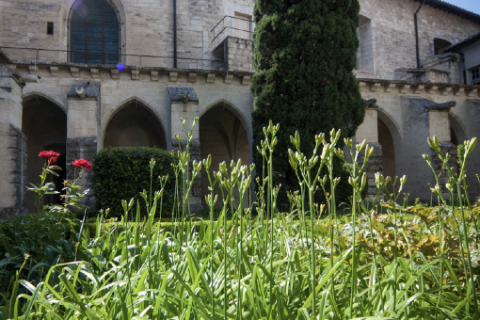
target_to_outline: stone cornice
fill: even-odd
[[[410,103],[416,106],[425,110],[426,111],[432,111],[430,110],[439,111],[450,111],[451,108],[456,106],[456,102],[455,101],[451,101],[443,103],[437,103],[433,101],[427,99],[417,98],[409,98]]]
[[[356,80],[362,93],[392,93],[414,95],[421,95],[428,94],[432,95],[455,96],[461,96],[469,98],[480,98],[480,86],[443,83],[435,83],[419,82],[399,80],[367,79],[365,78],[357,78]]]
[[[180,75],[186,76],[189,82],[193,83],[197,81],[197,76],[204,77],[208,83],[215,83],[215,78],[219,79],[224,78],[225,83],[231,83],[231,79],[235,77],[239,78],[242,85],[249,85],[252,76],[255,72],[243,71],[211,70],[203,69],[180,69],[152,67],[125,66],[123,71],[119,71],[116,66],[108,65],[87,64],[50,62],[40,62],[33,64],[29,61],[13,61],[12,65],[19,69],[29,69],[34,68],[38,70],[48,71],[48,75],[52,77],[58,76],[60,71],[68,71],[71,77],[76,78],[80,78],[80,71],[87,71],[92,79],[96,79],[100,78],[100,74],[109,74],[109,78],[114,79],[120,79],[120,75],[124,74],[128,74],[131,80],[139,80],[141,74],[148,75],[151,81],[158,81],[159,75],[167,75],[170,82],[175,82]]]

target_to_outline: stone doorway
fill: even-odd
[[[380,119],[378,119],[378,132],[379,142],[382,147],[383,174],[385,177],[390,176],[393,183],[396,175],[395,154],[394,143],[392,135],[389,129],[385,123]],[[392,182],[388,186],[389,193],[393,191]]]
[[[200,119],[200,136],[201,158],[206,159],[210,153],[212,157],[211,173],[219,170],[219,164],[224,161],[227,163],[227,167],[230,168],[230,163],[232,160],[236,162],[242,158],[242,164],[250,164],[250,148],[248,136],[246,129],[237,115],[225,104],[222,103],[206,111]],[[209,183],[207,174],[202,172],[202,203],[206,208],[205,197],[208,193],[208,189]],[[248,204],[248,195],[244,195],[244,205]],[[239,195],[237,191],[235,197],[235,201],[238,205],[239,199]],[[221,196],[219,193],[219,199],[217,206],[221,203]],[[219,191],[215,189],[215,194]]]
[[[61,167],[60,177],[49,176],[48,180],[55,183],[57,191],[61,192],[63,185],[63,180],[66,176],[66,160],[67,118],[65,112],[55,103],[43,97],[37,96],[30,98],[23,103],[23,115],[22,124],[23,132],[27,137],[27,186],[31,183],[40,184],[40,176],[44,160],[37,155],[44,150],[52,150],[61,154],[56,163]],[[26,192],[26,204],[27,210],[31,213],[36,212],[34,192]],[[49,195],[42,199],[41,205],[61,203],[59,195]]]

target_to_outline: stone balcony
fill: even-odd
[[[216,59],[225,61],[225,66],[226,70],[230,71],[253,72],[253,30],[255,26],[253,22],[244,18],[226,16],[211,30],[212,38],[213,54]]]
[[[226,70],[231,71],[254,72],[253,63],[254,58],[253,47],[253,41],[251,40],[243,39],[229,36],[212,51],[214,55],[217,59],[225,61]]]

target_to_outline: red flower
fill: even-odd
[[[55,152],[52,150],[48,151],[43,151],[39,153],[39,157],[41,157],[47,160],[51,163],[56,163],[57,160],[60,155],[59,153]]]
[[[72,165],[78,168],[84,168],[88,171],[90,171],[92,167],[92,163],[91,165],[87,160],[82,159],[78,159],[74,161],[73,160]]]

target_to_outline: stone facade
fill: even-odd
[[[90,161],[94,152],[109,146],[146,145],[176,149],[175,134],[184,134],[179,119],[186,119],[188,127],[196,116],[201,120],[193,133],[193,159],[200,160],[210,154],[214,155],[212,171],[217,169],[220,162],[242,159],[245,164],[253,157],[251,118],[254,103],[249,88],[253,72],[253,43],[251,39],[253,0],[176,1],[177,68],[174,68],[174,1],[120,0],[106,0],[116,11],[119,24],[119,60],[124,66],[70,63],[70,19],[72,12],[82,2],[73,0],[51,0],[47,2],[0,0],[0,142],[2,149],[0,171],[0,218],[28,210],[32,211],[30,194],[25,195],[26,181],[33,182],[39,169],[38,150],[51,147],[61,153],[67,177],[72,178],[71,160],[82,157]],[[419,13],[420,68],[416,65],[415,38],[413,15],[421,3],[413,0],[360,0],[361,8],[358,34],[360,42],[355,73],[363,98],[375,102],[357,132],[356,141],[365,140],[376,149],[368,169],[369,195],[374,193],[374,173],[378,171],[390,176],[406,174],[409,178],[404,191],[423,200],[430,198],[427,185],[434,177],[420,155],[432,153],[425,139],[435,135],[451,153],[455,144],[474,136],[480,136],[480,92],[478,86],[464,85],[461,57],[456,53],[435,54],[435,38],[455,44],[480,32],[480,16],[476,21],[426,4]],[[207,189],[206,173],[202,173],[194,184],[191,203],[200,208]],[[480,165],[480,148],[476,149],[469,164],[469,185],[472,196],[479,193],[474,175]],[[47,34],[47,22],[54,22],[54,34]],[[79,182],[89,188],[88,174]],[[94,200],[91,193],[86,202],[91,205]],[[447,108],[437,107],[447,103]]]

